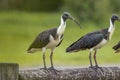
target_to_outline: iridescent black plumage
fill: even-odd
[[[43,48],[44,47],[50,42],[49,37],[51,34],[55,40],[57,37],[56,32],[57,34],[57,28],[52,28],[54,29],[47,30],[40,33],[33,42],[30,46],[27,51],[28,51],[29,53],[30,49],[35,48]]]
[[[104,29],[90,33],[87,34],[83,36],[75,42],[69,46],[66,50],[66,52],[69,52],[74,51],[72,52],[76,51],[75,52],[80,50],[84,50],[92,48],[98,44],[104,39],[106,39],[107,41],[108,37],[108,28],[107,28],[105,29]]]

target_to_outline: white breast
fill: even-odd
[[[94,49],[98,49],[104,46],[107,42],[107,40],[103,39],[100,43],[93,48]]]
[[[120,49],[119,47],[116,51],[116,53],[120,53]]]
[[[60,43],[61,39],[60,38],[56,39],[54,39],[52,35],[49,36],[50,42],[44,47],[53,49],[54,48]]]

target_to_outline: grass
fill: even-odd
[[[35,13],[19,12],[15,11],[17,12],[0,12],[0,62],[12,62],[19,63],[20,67],[33,67],[42,66],[42,56],[41,52],[38,52],[34,54],[30,55],[26,53],[26,51],[29,46],[36,36],[42,31],[50,28],[59,26],[60,22],[60,13]],[[67,22],[67,27],[64,35],[64,39],[61,45],[57,48],[56,49],[54,53],[54,62],[55,66],[63,66],[61,65],[68,66],[88,66],[89,64],[88,56],[89,50],[77,52],[78,53],[68,54],[65,51],[65,50],[68,46],[79,38],[83,35],[89,32],[94,31],[105,27],[96,27],[98,26],[94,24],[89,22],[81,22],[82,26],[83,24],[83,29],[79,29],[76,24],[75,24],[69,20]],[[120,31],[120,24],[116,22],[116,29],[111,41],[109,41],[109,43],[101,49],[99,50],[97,56],[98,62],[100,65],[104,65],[115,64],[113,65],[119,64],[120,56],[120,54],[114,54],[114,50],[113,52],[112,47],[113,46],[120,40],[119,33],[120,35],[119,29]],[[50,50],[47,50],[46,54],[47,60],[47,64],[50,65],[49,57],[50,53]],[[103,24],[108,23],[108,21],[107,21]],[[109,24],[104,25],[107,26],[109,26]]]

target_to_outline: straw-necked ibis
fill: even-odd
[[[47,69],[46,65],[45,52],[48,48],[49,49],[51,50],[50,59],[51,63],[51,67],[48,69],[54,69],[55,70],[53,65],[53,61],[52,57],[53,55],[54,49],[60,45],[63,39],[63,35],[66,27],[66,20],[69,19],[73,21],[78,25],[80,26],[79,22],[74,18],[69,14],[71,13],[65,12],[61,15],[61,23],[59,27],[58,28],[54,28],[47,30],[46,30],[42,32],[38,35],[30,46],[27,51],[29,52],[27,53],[33,53],[37,51],[42,50],[43,55],[43,59],[44,67],[43,69]]]
[[[90,51],[89,57],[90,63],[90,67],[93,67],[92,63],[91,54],[92,56],[92,51],[94,51],[94,55],[93,55],[95,63],[95,67],[98,68],[99,67],[97,63],[96,56],[97,50],[104,46],[111,38],[112,35],[115,29],[115,25],[114,22],[116,21],[120,21],[120,20],[119,16],[118,16],[114,14],[110,19],[110,26],[111,27],[107,28],[93,32],[87,34],[83,36],[75,42],[69,46],[66,50],[66,52],[77,52],[81,50],[84,50],[89,49]]]

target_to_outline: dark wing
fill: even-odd
[[[98,44],[102,41],[104,37],[103,34],[98,33],[100,34],[96,33],[98,34],[92,33],[90,34],[86,34],[86,35],[82,37],[78,40],[69,46],[66,50],[66,52],[75,52],[81,50],[89,49],[92,48]]]
[[[49,35],[52,35],[55,39],[56,36],[57,28],[52,28],[54,29],[47,30],[42,32],[38,35],[30,46],[27,51],[28,51],[33,48],[41,48],[45,46],[49,43]]]
[[[120,41],[113,47],[114,50],[118,50],[116,49],[120,48]]]

